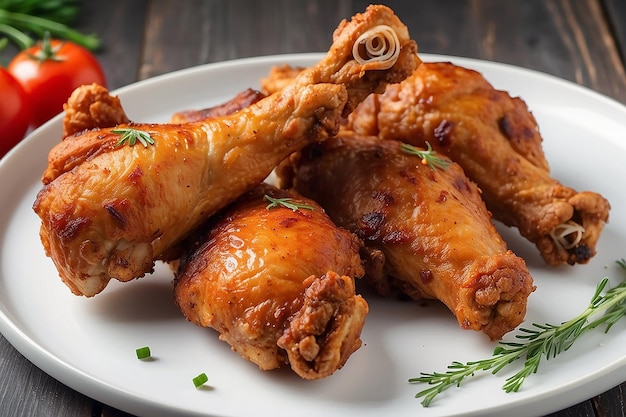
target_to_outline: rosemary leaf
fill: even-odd
[[[303,209],[314,211],[314,207],[311,205],[304,204],[292,202],[292,198],[274,198],[266,194],[263,199],[270,202],[266,207],[268,210],[274,208],[282,206],[283,207],[293,210],[294,212]]]
[[[149,133],[141,130],[130,128],[122,128],[118,129],[111,130],[111,133],[117,134],[121,135],[119,140],[116,142],[115,146],[118,146],[126,144],[130,146],[134,146],[138,140],[144,147],[154,144],[154,140]]]
[[[435,170],[438,168],[445,169],[449,166],[450,162],[448,159],[440,157],[432,148],[432,147],[428,141],[426,143],[427,149],[425,150],[420,149],[408,144],[404,143],[401,144],[401,150],[409,154],[417,156],[422,159],[422,164],[427,165],[433,170]]]

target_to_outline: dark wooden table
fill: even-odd
[[[364,9],[368,1],[328,0],[204,0],[109,0],[84,2],[76,28],[99,34],[105,47],[97,54],[108,76],[108,86],[112,89],[164,73],[201,64],[258,55],[325,51],[330,43],[330,34],[340,20]],[[508,63],[545,72],[578,83],[626,104],[626,0],[537,0],[515,1],[489,0],[399,0],[387,2],[408,26],[422,53],[432,53],[475,58]],[[0,416],[122,416],[127,414],[91,399],[63,385],[34,366],[0,336]],[[577,416],[624,417],[626,382],[603,394],[551,415],[555,417]],[[5,63],[11,50],[7,49],[0,56]]]

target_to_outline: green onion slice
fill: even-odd
[[[197,376],[193,378],[193,382],[195,387],[197,388],[201,386],[207,382],[208,380],[206,373],[202,373]]]
[[[151,356],[150,348],[148,346],[144,346],[146,347],[143,347],[136,349],[136,352],[137,358],[141,360],[150,358]]]

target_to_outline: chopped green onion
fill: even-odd
[[[206,373],[202,373],[197,376],[193,378],[193,382],[195,387],[198,388],[203,385],[208,381],[208,377],[207,377]]]
[[[146,346],[147,347],[144,347],[136,349],[136,352],[137,358],[141,360],[150,358],[151,356],[150,348]]]

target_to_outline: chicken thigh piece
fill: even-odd
[[[359,101],[372,92],[384,90],[387,83],[400,81],[412,72],[419,61],[416,43],[409,38],[407,29],[388,7],[371,5],[365,12],[341,23],[333,35],[333,42],[327,54],[315,65],[303,72],[286,88],[231,115],[185,124],[123,124],[110,128],[88,130],[66,138],[51,150],[42,180],[44,184],[32,207],[41,220],[40,236],[47,255],[51,257],[63,281],[77,295],[93,296],[103,290],[111,279],[130,281],[152,271],[154,262],[207,218],[263,180],[282,159],[311,142],[322,140],[336,133],[339,123]],[[398,53],[384,59],[359,47],[364,37],[379,36],[379,30],[392,33],[396,40],[388,46]]]
[[[384,94],[371,96],[350,115],[346,130],[353,130],[359,134],[375,135],[383,139],[399,140],[417,146],[425,146],[426,142],[461,165],[469,178],[479,185],[488,208],[496,219],[509,226],[517,227],[521,235],[535,244],[546,263],[552,265],[586,263],[595,255],[597,242],[609,215],[610,205],[604,197],[592,191],[579,192],[551,177],[549,166],[542,149],[542,139],[536,121],[523,101],[493,87],[480,73],[445,62],[421,64],[411,76],[401,83],[388,87]]]
[[[342,136],[308,147],[297,157],[280,167],[278,174],[283,186],[292,186],[300,193],[317,201],[336,224],[353,232],[363,241],[366,264],[366,279],[383,295],[389,294],[391,287],[396,287],[415,299],[439,299],[453,312],[462,328],[482,331],[494,341],[523,322],[528,297],[534,289],[533,280],[524,261],[509,250],[495,228],[477,187],[465,175],[461,167],[444,156],[435,156],[447,166],[433,167],[423,164],[423,157],[408,153],[400,142],[369,137]]]
[[[316,379],[328,376],[343,366],[348,358],[361,344],[360,335],[368,309],[366,301],[355,293],[354,278],[362,276],[363,270],[360,259],[358,239],[349,232],[334,225],[318,204],[293,193],[262,183],[229,206],[201,233],[181,258],[175,281],[175,299],[186,318],[199,326],[215,328],[220,334],[220,339],[230,344],[232,349],[266,371],[287,364],[304,379]]]

